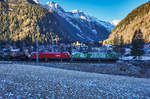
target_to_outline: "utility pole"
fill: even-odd
[[[36,30],[36,35],[37,33],[36,40],[36,61],[38,64],[39,60],[39,48],[38,50],[39,46],[38,42],[39,38],[39,27],[37,27],[37,24],[34,24],[35,29],[34,27],[35,30],[34,31]]]
[[[54,43],[53,36],[51,37],[52,41],[52,52],[54,52]]]
[[[36,41],[36,61],[38,64],[39,60],[39,48],[38,50],[39,45],[38,42],[39,36],[37,36]]]

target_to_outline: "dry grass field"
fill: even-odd
[[[12,64],[0,64],[0,99],[149,99],[150,97],[150,79],[140,78],[129,77],[110,75],[103,74],[91,73],[77,71],[58,69],[49,67],[37,66],[30,65]]]

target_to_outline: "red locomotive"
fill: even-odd
[[[39,56],[40,61],[42,59],[46,60],[53,59],[70,59],[71,55],[67,52],[61,52],[63,53],[59,52],[41,52],[40,51]],[[31,59],[36,59],[37,52],[36,54],[36,52],[32,52],[30,58]]]

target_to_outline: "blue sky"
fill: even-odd
[[[69,10],[78,9],[82,11],[84,11],[90,15],[93,16],[97,17],[98,19],[106,21],[119,20],[123,19],[124,17],[128,15],[128,13],[132,11],[133,9],[146,2],[148,0],[52,0],[55,1],[66,10],[69,11]],[[51,0],[38,0],[41,2],[46,3],[48,1],[53,1]]]

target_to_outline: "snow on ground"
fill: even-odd
[[[8,64],[0,64],[0,99],[148,99],[150,95],[150,79],[138,78],[129,77],[117,76],[108,75],[92,73],[88,73],[75,71],[59,69],[52,68],[48,67],[34,66],[30,65]]]
[[[150,56],[142,56],[142,60],[150,60]]]
[[[133,56],[124,56],[126,57],[122,57],[119,59],[124,60],[131,60],[135,57]]]
[[[121,57],[122,60],[133,60],[134,56],[124,56],[126,57]],[[150,56],[142,56],[141,55],[140,60],[150,60]],[[138,60],[137,58],[136,60]]]

